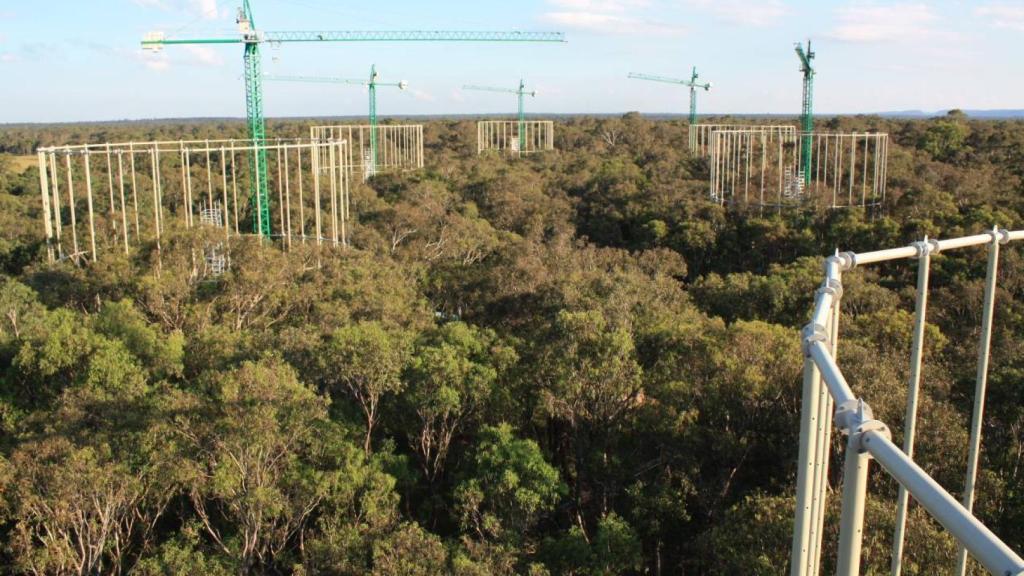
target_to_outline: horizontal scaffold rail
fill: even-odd
[[[920,241],[904,247],[862,253],[844,252],[825,259],[825,279],[816,294],[811,320],[803,332],[804,368],[795,519],[791,555],[791,576],[817,576],[820,572],[828,480],[832,423],[847,437],[843,479],[837,574],[847,576],[859,575],[869,465],[872,458],[900,484],[892,557],[892,575],[900,576],[907,507],[910,495],[958,541],[960,549],[956,574],[965,574],[968,553],[991,573],[1000,576],[1024,576],[1024,560],[972,514],[988,369],[1000,246],[1024,238],[1024,232],[994,228],[991,232],[954,239]],[[944,251],[984,245],[989,249],[969,453],[963,499],[960,503],[913,461],[913,453],[931,256]],[[903,449],[893,444],[888,426],[874,418],[869,403],[856,395],[836,361],[843,274],[859,266],[914,258],[918,263],[918,282]]]
[[[248,235],[266,228],[262,219],[264,213],[271,215],[271,238],[278,238],[286,248],[294,242],[347,246],[349,239],[351,162],[348,141],[270,140],[259,143],[241,139],[128,142],[41,147],[38,152],[43,222],[49,260],[96,261],[100,251],[114,249],[127,253],[142,242],[154,242],[158,250],[169,228],[190,229],[197,226],[215,226],[223,229],[226,238]],[[266,155],[268,165],[266,188],[271,191],[266,209],[260,205],[259,172],[253,169],[256,154]]]
[[[821,208],[837,209],[878,207],[884,204],[887,185],[888,134],[871,132],[817,132],[799,135],[787,132],[780,134],[767,131],[762,127],[728,127],[711,131],[709,145],[709,196],[712,202],[746,209]],[[805,147],[812,156],[809,165],[802,157]],[[805,173],[806,166],[810,166],[810,174]]]
[[[396,124],[380,124],[376,126],[375,138],[370,137],[375,128],[370,125],[359,125],[341,124],[310,126],[310,137],[312,141],[334,141],[343,140],[351,143],[346,160],[347,164],[360,172],[363,180],[377,172],[418,170],[424,168],[424,150],[423,125],[417,124],[400,125]],[[372,144],[375,140],[377,149],[376,162],[373,162]]]
[[[689,149],[691,153],[704,158],[708,157],[710,153],[711,136],[713,132],[729,130],[741,130],[765,134],[770,141],[780,140],[790,142],[795,142],[797,135],[796,126],[781,124],[747,125],[739,124],[692,124],[688,126]]]
[[[491,150],[519,155],[554,150],[554,122],[549,120],[527,120],[520,122],[516,120],[485,120],[478,122],[478,154]],[[524,133],[520,139],[520,130]]]

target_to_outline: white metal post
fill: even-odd
[[[52,216],[49,196],[50,192],[47,179],[47,158],[45,152],[39,151],[37,155],[39,170],[42,204],[44,220],[44,230],[46,237],[46,241],[48,257],[48,261],[53,262],[55,258],[53,244],[53,229],[51,217]]]
[[[812,519],[812,493],[814,481],[815,459],[817,452],[817,423],[820,380],[820,375],[814,360],[809,355],[805,357],[801,414],[801,424],[798,461],[797,490],[793,542],[792,540],[790,576],[807,576],[810,562],[810,535]]]
[[[913,458],[917,411],[921,374],[921,367],[927,308],[931,245],[926,237],[920,245],[920,255],[918,263],[916,306],[915,307],[915,321],[910,362],[910,372],[904,432],[903,450],[909,458]],[[899,485],[896,518],[891,564],[891,576],[899,576],[902,568],[902,559],[909,495],[904,485]]]
[[[844,479],[839,548],[837,562],[837,576],[859,576],[863,533],[864,511],[867,494],[867,479],[870,460],[870,454],[860,452],[860,442],[859,433],[855,432],[850,435],[847,445],[844,467]]]
[[[963,500],[963,504],[969,513],[973,511],[975,485],[980,453],[981,429],[983,421],[992,329],[995,294],[998,270],[999,247],[1003,237],[997,227],[992,230],[992,240],[989,246],[981,332],[976,377],[976,382],[968,461]],[[966,573],[967,557],[967,550],[961,542],[958,555],[956,574],[962,576]]]

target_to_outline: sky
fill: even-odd
[[[815,112],[825,114],[912,110],[1024,108],[1024,0],[931,1],[845,0],[384,0],[354,2],[339,0],[251,0],[256,27],[261,30],[536,30],[565,32],[567,43],[538,45],[318,43],[261,46],[265,74],[363,78],[375,62],[382,81],[407,80],[410,89],[378,88],[378,109],[381,115],[514,113],[516,96],[463,90],[464,83],[515,88],[521,78],[538,94],[527,102],[528,113],[685,113],[689,94],[684,86],[626,79],[629,71],[682,78],[694,67],[713,88],[698,95],[700,113],[799,113],[802,83],[794,43],[811,38],[816,56]],[[82,121],[185,117],[243,117],[245,112],[241,45],[173,46],[157,53],[142,52],[139,42],[148,32],[161,31],[169,37],[237,37],[235,18],[239,0],[0,0],[0,123]],[[267,82],[264,89],[267,117],[365,115],[367,91],[361,86]]]

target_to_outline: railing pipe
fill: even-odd
[[[947,530],[959,541],[963,543],[970,552],[990,573],[1000,576],[1024,576],[1024,561],[947,492],[883,434],[876,431],[864,432],[862,440],[863,446],[877,461],[881,467],[909,491],[921,505]]]
[[[937,240],[938,249],[942,251],[986,244],[992,241],[992,233],[986,233],[984,234],[974,235],[960,238],[941,240]]]
[[[844,254],[851,258],[854,266],[857,266],[900,259],[905,259],[914,257],[917,253],[917,248],[913,246],[904,247],[861,253],[848,252]]]
[[[851,388],[823,342],[819,341],[813,341],[808,344],[808,350],[823,378],[835,403],[838,405],[848,401],[856,400]]]

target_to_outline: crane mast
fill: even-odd
[[[814,125],[813,120],[813,86],[815,71],[811,63],[815,55],[811,48],[811,41],[808,39],[806,52],[801,44],[796,44],[795,50],[801,62],[801,71],[803,75],[801,125],[801,167],[805,187],[810,185],[812,160],[812,142]]]
[[[254,151],[249,160],[251,171],[255,179],[251,193],[254,230],[260,237],[269,238],[272,232],[269,205],[266,151],[261,147],[266,138],[263,104],[262,71],[259,47],[260,43],[311,42],[505,42],[509,43],[564,42],[564,36],[561,32],[495,31],[298,31],[262,32],[256,29],[249,0],[244,0],[237,17],[239,36],[212,38],[168,38],[158,33],[147,34],[140,45],[146,50],[160,50],[166,46],[181,45],[243,44],[246,106],[248,135],[253,144]],[[375,103],[371,103],[371,120],[375,119]]]

